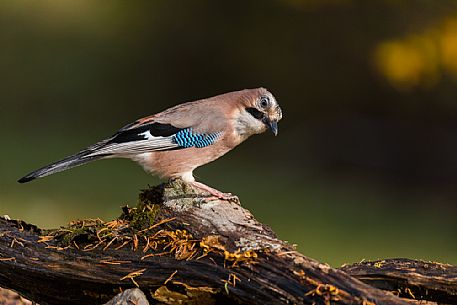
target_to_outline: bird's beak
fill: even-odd
[[[266,122],[266,123],[268,127],[272,132],[276,137],[278,133],[278,128],[277,121],[275,120],[271,120],[267,119]]]

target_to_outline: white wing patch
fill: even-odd
[[[150,140],[150,139],[159,138],[157,137],[152,136],[152,135],[149,130],[146,131],[137,135],[142,136],[144,136],[144,138]],[[162,138],[164,137],[159,137]]]

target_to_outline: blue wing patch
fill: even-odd
[[[194,147],[200,148],[208,146],[214,144],[217,139],[222,135],[222,132],[213,133],[209,134],[195,134],[192,132],[192,128],[186,128],[176,133],[173,137],[173,141],[181,147],[185,148]]]

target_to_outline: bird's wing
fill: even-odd
[[[106,156],[139,154],[146,152],[170,150],[180,149],[192,147],[200,148],[214,144],[221,136],[223,132],[197,133],[194,132],[192,127],[179,128],[170,124],[148,121],[139,124],[138,121],[124,127],[109,139],[105,140],[103,144],[92,151],[88,156],[97,156],[102,155]]]
[[[202,101],[189,102],[175,106],[157,114],[139,119],[123,127],[119,131],[91,153],[90,156],[99,155],[108,155],[106,156],[137,154],[147,152],[181,149],[193,147],[201,148],[214,144],[222,135],[225,128],[226,120],[219,106],[210,103],[202,100]]]

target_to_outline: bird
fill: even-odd
[[[110,137],[96,143],[68,157],[38,169],[19,179],[18,183],[24,183],[101,159],[116,158],[128,158],[138,163],[147,172],[169,180],[180,179],[196,188],[209,193],[211,197],[224,200],[232,200],[235,196],[230,193],[224,193],[195,180],[193,172],[196,168],[218,159],[253,135],[262,133],[269,130],[276,136],[278,132],[278,123],[282,118],[282,110],[274,96],[266,88],[257,88],[236,91],[194,101],[182,103],[158,113],[137,120],[123,127]]]

